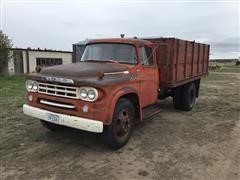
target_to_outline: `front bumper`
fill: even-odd
[[[38,108],[24,104],[23,107],[23,113],[29,116],[50,122],[48,119],[47,114],[53,114],[58,116],[59,118],[59,120],[58,124],[61,125],[70,127],[87,131],[98,133],[102,133],[103,131],[103,122],[95,120],[73,116],[63,114],[59,113],[56,113]]]

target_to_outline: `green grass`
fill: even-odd
[[[236,73],[240,73],[240,65],[239,67],[235,66],[234,68],[234,66],[230,66],[226,67],[224,65],[224,67],[214,72],[223,72]]]
[[[1,99],[7,97],[17,97],[23,95],[24,95],[25,91],[25,76],[23,75],[18,75],[16,76],[0,76],[0,95]]]
[[[25,75],[17,75],[13,76],[0,76],[0,132],[0,156],[4,152],[6,153],[11,150],[13,153],[15,150],[15,148],[19,146],[19,142],[21,142],[23,137],[23,131],[27,130],[26,125],[26,120],[22,112],[22,106],[24,103],[26,99],[25,79]]]
[[[235,63],[231,63],[233,64],[229,63],[230,64],[227,63],[223,64],[224,67],[231,67],[236,68],[240,67],[240,66],[236,66]]]
[[[223,81],[228,79],[234,75],[226,74],[216,74],[218,73],[215,74],[210,72],[208,75],[203,78],[202,77],[202,81]]]
[[[7,111],[13,110],[12,111],[12,113],[15,113],[17,108],[20,108],[24,102],[26,98],[25,83],[25,76],[23,75],[18,75],[16,76],[0,76],[0,107],[1,105],[0,112],[0,117],[2,118],[2,122],[4,121],[3,119],[7,119],[4,117],[8,117]]]
[[[221,69],[218,69],[212,72],[220,72],[235,73],[240,73],[240,66],[236,66],[235,64],[221,64],[219,63],[217,64],[222,66]]]

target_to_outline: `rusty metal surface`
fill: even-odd
[[[198,43],[194,41],[190,41],[182,40],[175,38],[158,38],[154,39],[147,39],[152,42],[156,44],[157,50],[157,57],[159,69],[160,83],[160,88],[167,89],[167,88],[176,87],[183,84],[194,80],[199,78],[203,75],[207,74],[208,72],[209,51],[210,47],[209,45],[205,44]]]
[[[41,73],[33,73],[28,75],[29,79],[35,80],[43,82],[47,82],[44,78],[45,76],[56,77],[66,78],[71,79],[74,81],[74,85],[89,85],[99,87],[107,85],[109,85],[126,81],[130,81],[130,74],[116,75],[112,75],[106,76],[101,80],[99,79],[98,74],[99,71],[106,73],[110,73],[127,71],[130,70],[131,65],[126,65],[110,63],[106,63],[100,62],[102,63],[94,62],[79,62],[81,63],[76,63],[57,66],[51,67],[46,68],[41,71]]]
[[[93,119],[101,121],[105,124],[110,124],[112,119],[112,113],[114,110],[116,103],[116,102],[122,95],[130,93],[140,94],[139,90],[138,92],[139,81],[133,81],[135,82],[128,81],[124,83],[117,83],[116,85],[112,86],[107,86],[99,88],[96,89],[98,89],[99,97],[97,101],[93,102],[89,102],[77,99],[66,98],[47,95],[33,92],[28,92],[28,95],[32,94],[33,98],[33,101],[27,103],[32,106],[47,110],[54,112],[83,117],[86,118]],[[52,101],[58,103],[62,103],[74,106],[77,107],[74,109],[67,109],[56,107],[50,106],[43,104],[40,103],[41,100],[47,100]],[[89,110],[87,113],[83,112],[83,106],[88,106]]]

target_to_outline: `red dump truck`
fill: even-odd
[[[40,119],[41,123],[47,128],[53,131],[59,130],[65,126],[101,134],[112,149],[118,149],[125,145],[128,141],[133,131],[135,124],[157,112],[156,103],[158,100],[171,96],[173,99],[173,104],[176,109],[187,111],[192,109],[199,94],[200,82],[201,76],[208,74],[209,45],[198,43],[194,41],[187,41],[174,38],[149,38],[145,39],[131,38],[112,38],[110,39],[101,39],[91,40],[87,42],[80,61],[72,64],[55,66],[46,68],[37,68],[37,72],[27,75],[26,88],[28,92],[28,103],[23,106],[23,112],[27,115]]]

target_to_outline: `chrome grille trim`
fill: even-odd
[[[40,100],[40,103],[47,105],[59,107],[71,109],[74,109],[75,107],[76,106],[66,104],[58,103],[45,100]]]
[[[80,98],[78,92],[79,88],[78,87],[74,87],[61,85],[53,84],[38,82],[39,90],[38,88],[38,93],[40,93],[54,96],[63,97],[67,98],[78,99]]]

